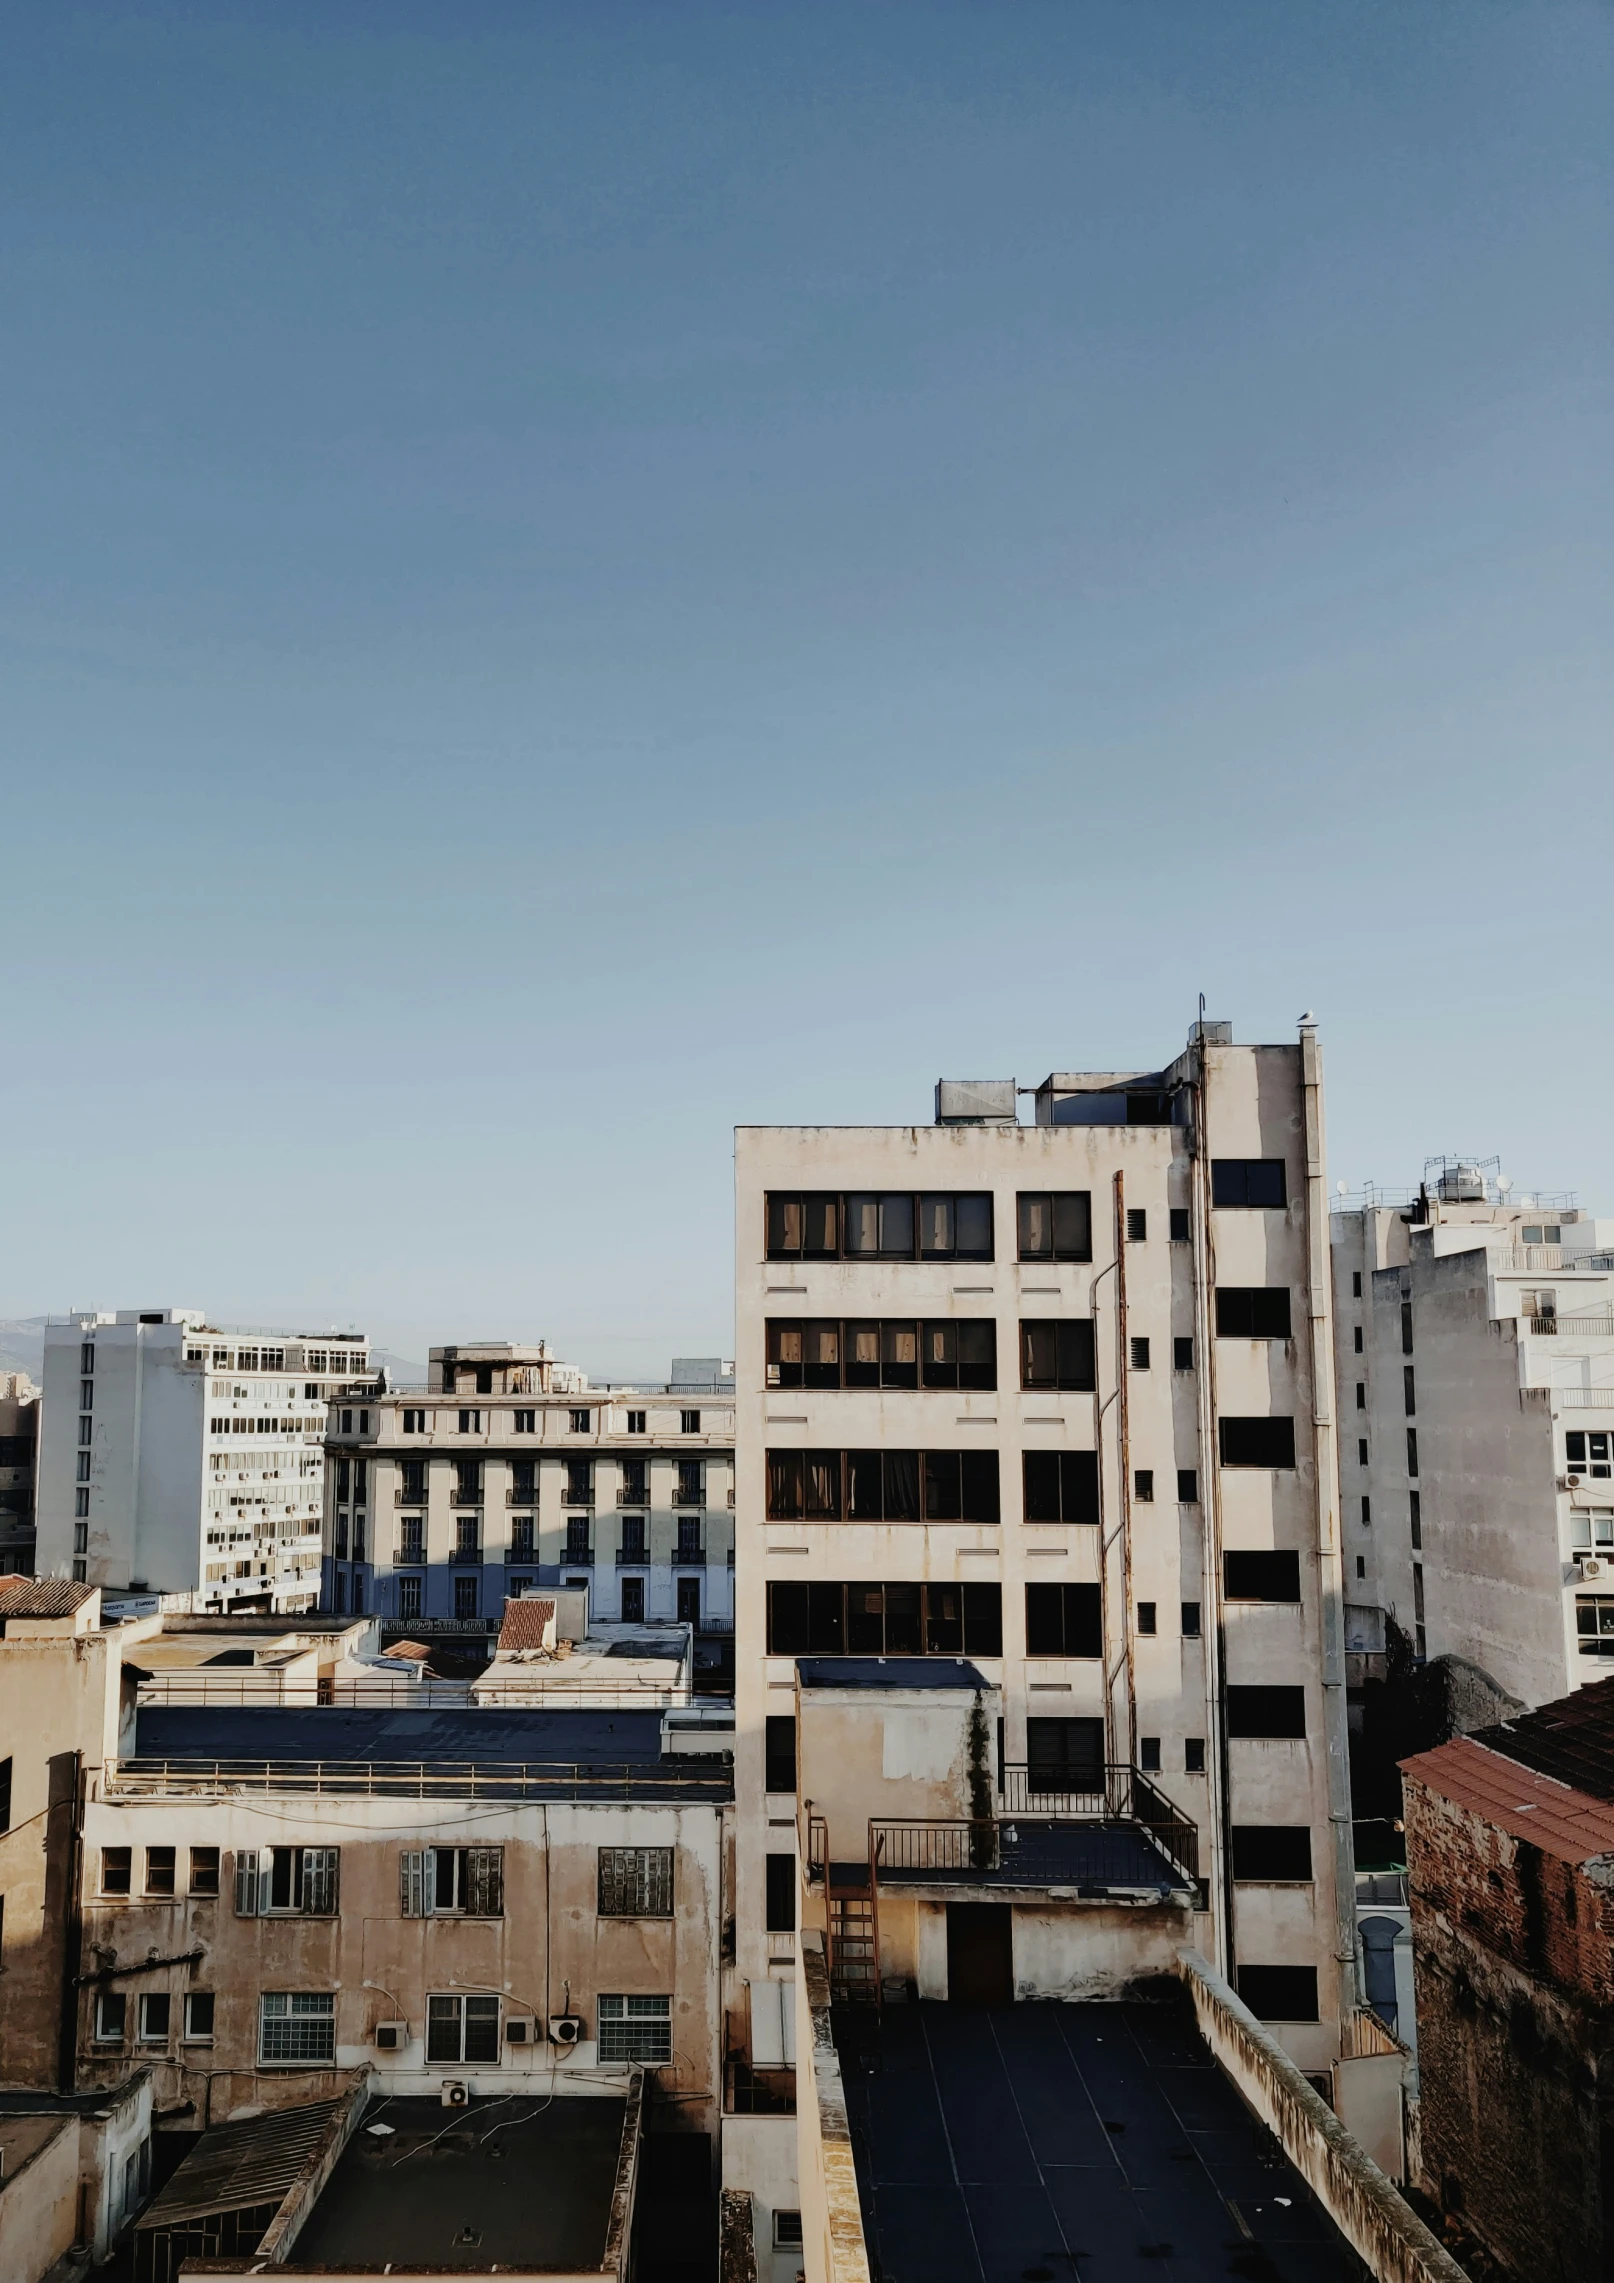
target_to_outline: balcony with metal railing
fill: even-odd
[[[427,1495],[424,1483],[414,1486],[407,1483],[402,1487],[395,1490],[393,1496],[394,1506],[415,1506],[424,1507],[427,1503]]]
[[[706,1503],[704,1489],[694,1489],[676,1488],[673,1493],[671,1503],[674,1508],[693,1508],[704,1507]]]
[[[581,1507],[592,1508],[595,1501],[592,1487],[580,1488],[569,1485],[562,1491],[560,1504],[564,1507]]]
[[[483,1491],[479,1484],[476,1488],[457,1487],[450,1493],[450,1505],[454,1507],[480,1507],[483,1503]]]
[[[650,1503],[647,1484],[641,1482],[618,1487],[615,1496],[615,1502],[618,1508],[646,1508]]]

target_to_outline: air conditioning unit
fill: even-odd
[[[548,2032],[550,2041],[561,2047],[575,2046],[583,2037],[584,2024],[581,2018],[572,2013],[548,2018]]]
[[[507,2042],[518,2045],[535,2042],[535,2023],[531,2017],[508,2017],[505,2026],[505,2034]]]
[[[1596,1558],[1586,1558],[1581,1561],[1580,1566],[1581,1576],[1585,1579],[1596,1579],[1603,1575],[1607,1566],[1604,1562]]]
[[[386,2021],[377,2024],[374,2033],[374,2042],[378,2050],[392,2052],[403,2050],[408,2041],[408,2026],[404,2021]]]
[[[444,2079],[440,2087],[441,2104],[446,2108],[458,2108],[467,2106],[469,2101],[469,2087],[466,2080]]]

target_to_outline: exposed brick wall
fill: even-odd
[[[1596,2279],[1614,2272],[1614,2229],[1605,2252],[1605,2167],[1614,2165],[1614,2146],[1600,2116],[1599,2077],[1605,2101],[1614,2093],[1614,1867],[1572,1865],[1512,1837],[1409,1777],[1406,1786],[1406,1824],[1411,1886],[1421,2090],[1421,2148],[1425,2187],[1522,2279]]]

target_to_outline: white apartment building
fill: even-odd
[[[1108,1997],[1195,1947],[1217,1964],[1305,2070],[1330,2068],[1356,1997],[1321,1056],[1309,1025],[1291,1045],[1235,1046],[1229,1025],[1201,1021],[1165,1070],[1054,1074],[1035,1090],[1035,1123],[1020,1125],[1012,1083],[942,1084],[932,1126],[742,1128],[736,1133],[737,1929],[735,2017],[756,2079],[790,2059],[798,1941],[824,1946],[837,1999]],[[761,2201],[787,2192],[781,2123],[730,2118],[734,2185],[779,2173]]]
[[[326,1419],[331,1396],[366,1372],[368,1344],[360,1334],[310,1334],[214,1327],[201,1310],[154,1309],[80,1314],[47,1325],[45,1339],[38,1469],[36,1562],[39,1573],[140,1593],[192,1595],[197,1609],[311,1610],[318,1602]]]
[[[35,1478],[39,1417],[39,1391],[26,1373],[0,1373],[0,1574],[33,1574],[35,1563]]]
[[[1362,1647],[1372,1649],[1381,1611],[1394,1619],[1422,1658],[1456,1654],[1480,1666],[1506,1691],[1533,1707],[1607,1674],[1614,1654],[1614,1220],[1594,1218],[1567,1202],[1514,1196],[1493,1161],[1432,1160],[1418,1194],[1402,1201],[1371,1200],[1333,1213],[1332,1236],[1347,1590]]]
[[[733,1383],[718,1359],[687,1359],[661,1389],[596,1388],[541,1343],[483,1343],[432,1348],[426,1389],[362,1391],[330,1408],[326,1451],[323,1606],[334,1613],[378,1612],[395,1638],[403,1630],[427,1637],[496,1635],[505,1599],[545,1586],[587,1587],[591,1617],[629,1621],[681,1618],[702,1633],[730,1633],[733,1625]]]

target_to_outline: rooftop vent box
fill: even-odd
[[[1016,1082],[1012,1080],[944,1080],[937,1081],[935,1103],[935,1122],[939,1125],[971,1123],[1013,1125],[1017,1123]]]

